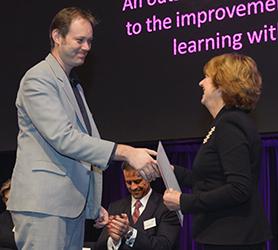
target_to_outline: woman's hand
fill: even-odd
[[[181,192],[179,192],[170,188],[171,189],[166,189],[166,190],[163,196],[164,203],[167,207],[168,209],[172,211],[176,211],[180,209],[180,200]]]

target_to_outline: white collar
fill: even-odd
[[[143,207],[145,208],[149,198],[152,192],[152,188],[150,188],[149,192],[144,196],[140,199],[140,201],[142,205],[142,207]],[[133,208],[137,199],[135,199],[132,195],[131,198],[132,196],[131,207]]]

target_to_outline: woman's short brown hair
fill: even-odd
[[[257,102],[260,96],[261,92],[262,79],[256,64],[254,60],[248,56],[234,53],[230,54],[225,54],[212,58],[204,67],[204,74],[212,78],[213,84],[222,91],[222,97],[224,101],[226,106],[231,107],[237,107],[249,111],[255,108]]]

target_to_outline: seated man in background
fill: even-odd
[[[102,250],[106,249],[110,250],[119,249],[123,250],[131,247],[135,250],[146,250],[150,249],[155,250],[157,249],[170,250],[178,249],[177,244],[180,227],[178,218],[176,214],[168,210],[163,203],[162,195],[159,194],[150,188],[150,183],[143,179],[141,177],[137,171],[135,170],[125,162],[122,168],[127,189],[131,195],[115,202],[110,204],[108,210],[109,216],[109,223],[106,228],[104,228],[97,242],[97,250]]]
[[[17,249],[15,243],[13,229],[14,227],[10,212],[6,210],[0,214],[0,250],[12,250]],[[11,184],[11,180],[9,178],[8,180],[4,182],[0,190],[0,195],[1,193],[2,200],[5,205],[5,207],[9,197],[9,196]]]

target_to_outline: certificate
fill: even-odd
[[[181,190],[169,161],[162,144],[160,140],[159,142],[157,152],[157,159],[158,165],[162,178],[167,189],[171,188],[177,191],[181,192]],[[178,216],[181,226],[183,226],[183,215],[181,212],[181,210],[176,211],[176,212]]]

